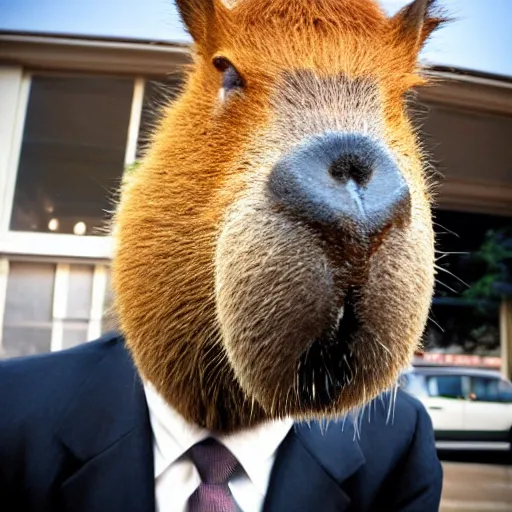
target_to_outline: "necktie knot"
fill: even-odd
[[[238,461],[226,447],[214,439],[209,438],[195,445],[190,449],[191,457],[198,471],[203,483],[217,485],[227,484],[229,480],[233,475],[238,465]]]

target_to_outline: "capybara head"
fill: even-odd
[[[182,93],[164,112],[144,160],[125,184],[116,218],[116,251],[112,272],[121,327],[139,371],[186,419],[216,431],[233,431],[268,419],[290,416],[296,419],[331,418],[365,403],[391,387],[417,348],[428,313],[434,281],[434,248],[429,189],[418,141],[407,116],[406,97],[411,88],[424,83],[417,65],[418,51],[441,20],[433,14],[433,1],[417,0],[389,19],[373,0],[240,0],[234,4],[215,0],[177,0],[177,4],[195,43],[194,58]]]

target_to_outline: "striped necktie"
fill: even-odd
[[[201,483],[189,500],[189,512],[236,512],[238,508],[228,486],[228,482],[239,465],[238,461],[228,449],[211,437],[191,447],[190,452],[191,458],[197,469],[201,478]]]

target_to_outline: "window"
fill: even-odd
[[[105,229],[124,170],[140,156],[158,117],[159,109],[175,96],[181,78],[177,75],[151,82],[141,77],[117,77],[76,73],[57,73],[16,69],[0,77],[6,80],[0,96],[0,112],[7,113],[1,124],[7,128],[9,150],[0,161],[0,190],[6,198],[0,206],[0,358],[20,356],[63,349],[98,337],[101,333],[118,328],[109,281],[108,260],[112,253],[112,242]]]
[[[123,172],[134,85],[133,79],[77,75],[65,76],[36,74],[32,77],[19,162],[10,226],[10,230],[85,235],[100,235],[111,210],[113,193],[117,188]]]
[[[62,348],[68,348],[79,344],[88,341],[88,328],[91,315],[93,285],[94,267],[90,265],[69,265],[67,289],[65,293],[66,297],[62,321]]]
[[[499,387],[500,398],[502,402],[508,403],[512,403],[512,384],[509,382],[502,380],[500,380]]]
[[[498,379],[475,377],[471,377],[471,399],[475,401],[493,402],[497,402],[501,401],[499,388],[500,380]]]
[[[175,98],[179,90],[181,79],[176,76],[170,76],[167,80],[159,81],[146,81],[145,85],[143,105],[141,117],[136,158],[139,159],[144,155],[144,151],[151,139],[151,135],[159,120],[163,109],[171,100]]]
[[[101,329],[102,334],[111,331],[118,330],[118,323],[116,315],[114,310],[114,306],[113,302],[114,298],[110,273],[107,278],[107,282],[106,286],[104,304],[103,310],[104,312],[102,320]]]
[[[52,311],[55,275],[55,265],[43,263],[10,262],[8,276],[2,338],[2,357],[12,357],[28,355],[50,351],[52,336]]]
[[[463,396],[462,387],[462,378],[459,376],[432,376],[427,379],[428,394],[432,397],[455,398],[459,398]]]
[[[115,318],[110,308],[111,294],[108,284],[108,266],[100,264],[95,265],[80,263],[61,263],[53,264],[36,262],[16,261],[7,262],[4,258],[0,263],[6,263],[7,279],[5,290],[5,310],[3,316],[3,327],[0,332],[0,358],[15,357],[65,349],[99,337],[103,331],[116,329]]]

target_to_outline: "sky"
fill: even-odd
[[[112,38],[133,39],[185,43],[191,41],[183,29],[172,0],[0,0],[0,31],[14,31]],[[426,63],[512,77],[512,0],[438,0],[454,21],[436,34],[423,52],[422,59]],[[389,13],[393,13],[406,4],[408,0],[382,0],[380,2]]]

